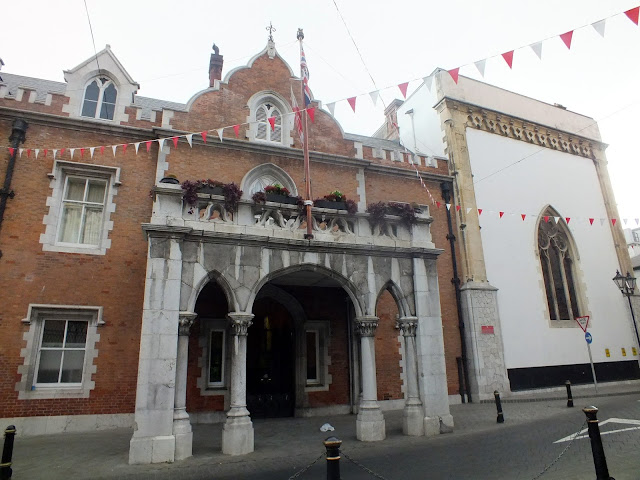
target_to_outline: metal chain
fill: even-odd
[[[325,451],[321,453],[319,457],[318,457],[305,467],[293,475],[288,478],[288,480],[293,480],[297,478],[303,474],[304,473],[319,460],[325,455]]]
[[[584,428],[587,423],[587,420],[585,420],[577,432],[574,434],[569,443],[557,457],[538,474],[531,480],[537,480],[549,470],[554,464],[558,462],[563,455],[569,450],[573,443],[580,434]]]
[[[344,451],[340,450],[341,455],[343,455],[346,459],[362,469],[371,475],[381,480],[387,480],[386,478],[374,472],[357,461],[348,456]]]

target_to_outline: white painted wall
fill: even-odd
[[[549,203],[564,217],[571,217],[569,224],[579,254],[578,273],[587,301],[585,314],[591,315],[592,351],[595,362],[632,360],[631,348],[636,343],[626,301],[612,280],[618,265],[609,224],[599,222],[606,214],[594,165],[591,160],[473,129],[467,128],[467,138],[475,184],[477,204],[483,211],[480,222],[488,279],[491,284],[499,289],[498,299],[507,368],[516,368],[589,362],[583,334],[579,327],[555,328],[550,326],[541,271],[536,250],[537,217]],[[479,180],[521,159],[526,160],[484,180]],[[621,347],[625,347],[628,356],[622,358]],[[611,357],[606,359],[605,348],[610,348]],[[589,223],[588,217],[596,218],[592,227]],[[508,212],[499,219],[499,211]],[[520,213],[528,215],[523,222]]]

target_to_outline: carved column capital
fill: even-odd
[[[253,314],[241,312],[232,312],[227,314],[230,321],[230,326],[232,330],[232,335],[241,336],[247,336],[248,332],[248,328],[252,325]]]
[[[378,325],[379,318],[375,316],[363,316],[359,317],[356,317],[355,322],[356,330],[359,335],[363,337],[371,337],[375,336],[375,331]]]
[[[396,328],[399,329],[404,337],[416,337],[416,332],[418,325],[418,317],[399,317],[396,323]]]
[[[196,313],[185,311],[179,312],[179,323],[178,336],[189,336],[190,329],[197,316]]]

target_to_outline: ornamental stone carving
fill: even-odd
[[[187,312],[180,312],[179,317],[179,321],[178,336],[189,336],[191,326],[192,326],[194,321],[197,316],[197,313]]]
[[[404,337],[416,337],[416,332],[418,325],[418,317],[400,317],[396,323],[396,328],[399,329]]]
[[[248,329],[252,324],[253,314],[239,313],[229,313],[228,316],[230,320],[231,334],[237,336],[248,336]]]
[[[374,337],[377,326],[378,326],[379,318],[375,316],[364,316],[356,318],[356,325],[355,323],[357,333],[362,337]]]

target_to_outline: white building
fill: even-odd
[[[455,180],[451,212],[458,216],[459,230],[455,233],[460,251],[459,274],[467,343],[471,391],[481,398],[490,397],[493,392],[562,385],[568,379],[575,383],[592,381],[585,336],[574,317],[588,315],[596,373],[600,381],[639,378],[637,343],[628,304],[612,280],[617,270],[632,271],[631,264],[607,171],[604,145],[594,119],[462,76],[456,85],[447,71],[435,71],[430,90],[425,83],[396,110],[402,143],[410,150],[425,155],[447,157]]]

